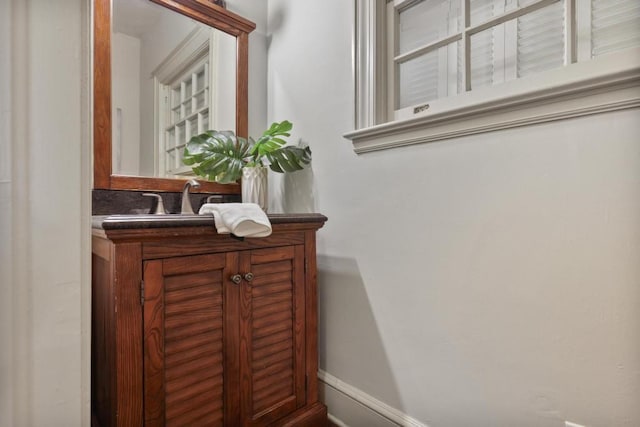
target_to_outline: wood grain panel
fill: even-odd
[[[295,338],[294,342],[296,366],[298,370],[295,378],[296,402],[298,409],[308,403],[307,396],[307,382],[308,374],[306,347],[307,333],[306,324],[307,320],[306,300],[307,296],[306,279],[306,265],[305,250],[303,245],[296,245],[294,252],[294,300],[294,317],[296,321],[294,333]],[[317,377],[317,369],[313,374]]]
[[[282,371],[289,369],[293,366],[293,358],[288,358],[278,362],[274,363],[262,370],[254,376],[254,381],[257,382],[266,377],[268,377]]]
[[[224,323],[223,318],[224,300],[223,279],[227,260],[224,254],[175,258],[145,262],[145,363],[146,396],[146,425],[182,426],[187,425],[224,425]],[[162,381],[154,382],[157,375]]]
[[[165,360],[173,362],[177,359],[182,363],[165,363],[165,385],[166,425],[178,425],[201,424],[204,418],[223,420],[224,361],[223,346],[223,293],[222,270],[226,264],[225,255],[211,255],[170,259],[163,261],[163,272],[167,276],[164,297]],[[212,385],[199,395],[185,396],[185,392],[203,383]],[[202,321],[198,313],[209,313],[213,316],[207,321]]]
[[[294,246],[287,246],[289,247],[278,248],[273,250],[263,251],[257,250],[251,252],[251,263],[254,268],[261,268],[269,269],[274,267],[270,264],[277,261],[286,260],[291,261],[294,256]]]
[[[203,369],[198,372],[193,372],[187,373],[182,371],[182,366],[177,366],[174,368],[167,368],[167,372],[166,375],[174,380],[169,381],[165,381],[165,399],[175,401],[180,400],[173,396],[175,394],[195,386],[205,380],[212,379],[216,380],[217,383],[222,384],[222,366],[221,359],[217,357],[218,366],[213,365],[207,369]],[[179,371],[174,373],[173,371]]]
[[[198,287],[193,288],[188,288],[200,294],[208,294],[200,298],[196,298],[196,297],[173,302],[170,305],[167,300],[165,312],[168,318],[173,319],[173,316],[185,321],[191,320],[190,314],[193,312],[202,311],[216,311],[220,312],[221,301],[221,291],[217,290],[209,292],[205,292],[204,290],[198,291]]]
[[[222,358],[221,353],[216,353],[210,352],[210,353],[181,363],[180,366],[173,366],[168,369],[165,375],[165,381],[169,382],[174,380],[178,381],[183,379],[184,377],[193,373],[199,374],[203,371],[208,369],[212,366],[222,366]]]
[[[179,192],[183,190],[186,179],[174,178],[164,178],[118,175],[110,175],[109,189],[116,190],[142,191],[144,190],[158,192]],[[199,179],[200,187],[191,191],[195,193],[239,194],[240,190],[240,185],[235,183],[223,184],[207,181],[203,179]],[[97,187],[94,184],[94,188],[103,188]]]
[[[285,246],[304,243],[303,234],[294,232],[286,233],[275,233],[269,237],[239,240],[226,235],[217,235],[212,220],[212,225],[210,229],[203,229],[203,227],[194,228],[194,234],[186,240],[184,238],[174,239],[167,238],[166,234],[177,233],[188,233],[189,230],[177,228],[172,231],[159,229],[155,232],[162,237],[162,240],[145,242],[143,249],[143,259],[152,259],[203,254],[220,253],[278,246]],[[129,232],[122,230],[119,235],[135,237],[137,233],[133,231]]]
[[[179,425],[186,425],[178,422],[186,422],[187,420],[184,414],[193,412],[200,407],[207,408],[212,414],[217,416],[217,418],[221,418],[222,414],[222,396],[223,390],[221,383],[218,388],[209,388],[182,400],[169,405],[166,416],[169,425],[173,419]]]
[[[199,0],[152,0],[152,1],[192,18],[233,35],[237,35],[241,32],[250,32],[255,28],[255,24],[245,18],[234,13],[211,2]]]
[[[290,283],[284,282],[280,282],[269,288],[270,289],[280,289],[280,292],[266,293],[267,294],[262,293],[260,298],[255,298],[253,302],[253,306],[254,310],[260,310],[267,309],[273,306],[277,307],[281,304],[286,303],[291,301],[290,295],[290,291],[291,287]],[[254,292],[258,289],[254,288]]]
[[[144,381],[145,399],[144,403],[145,413],[145,426],[162,426],[164,419],[164,402],[162,398],[164,391],[164,376],[163,355],[164,351],[163,322],[164,318],[163,307],[163,286],[162,261],[145,262],[144,269],[145,290],[144,295],[145,299],[144,310]]]
[[[259,329],[260,330],[254,330],[252,336],[252,341],[256,341],[260,339],[267,339],[272,340],[272,336],[283,332],[287,330],[293,330],[293,320],[288,321],[269,325]]]
[[[116,405],[115,342],[115,327],[113,315],[114,290],[113,285],[113,274],[110,263],[113,246],[106,241],[102,240],[105,244],[101,249],[100,255],[94,253],[92,257],[92,330],[91,338],[92,364],[91,378],[92,394],[92,411],[99,425],[110,426],[114,424],[115,418],[113,409]],[[101,240],[94,238],[94,246],[96,240]]]
[[[178,257],[171,258],[164,260],[163,267],[164,276],[183,274],[188,274],[205,271],[206,272],[213,272],[222,269],[226,263],[225,256],[221,254],[217,256],[207,255],[200,256]]]
[[[293,384],[291,376],[288,374],[288,370],[284,370],[274,373],[268,377],[263,377],[260,381],[256,381],[254,384],[253,394],[254,402],[262,400],[267,393],[273,396],[278,394],[278,392],[282,392],[287,393],[280,397],[283,399],[292,395],[293,393]]]
[[[180,331],[182,334],[181,340],[165,341],[164,349],[165,351],[166,357],[177,358],[181,356],[183,352],[197,348],[206,347],[212,349],[218,344],[216,341],[221,340],[222,334],[220,331],[215,331],[194,335],[187,335],[187,332]],[[167,369],[173,366],[166,365]]]
[[[278,422],[278,427],[296,427],[300,426],[309,427],[328,427],[327,412],[327,407],[323,404],[319,402],[311,403]]]
[[[208,321],[192,321],[192,319],[180,319],[181,321],[178,327],[171,327],[165,334],[165,342],[177,341],[181,339],[186,335],[188,336],[199,335],[206,333],[211,333],[218,332],[221,336],[222,326],[222,321],[220,317],[216,312],[221,310],[210,310],[211,315]]]
[[[305,301],[306,311],[306,374],[308,379],[307,388],[307,404],[316,403],[319,397],[317,373],[318,371],[318,305],[317,282],[316,237],[316,232],[305,232],[305,243],[304,247],[305,259],[307,265],[305,271],[305,286],[306,297]],[[326,415],[326,407],[324,409]]]
[[[120,345],[115,355],[116,365],[116,388],[117,410],[116,421],[117,425],[141,425],[144,419],[143,404],[144,385],[143,380],[143,315],[140,300],[140,290],[142,275],[141,243],[123,243],[115,246],[114,253],[115,268],[114,279],[116,285],[114,295],[115,330],[116,340]]]
[[[304,282],[296,283],[297,272],[304,268],[303,258],[296,259],[296,250],[297,245],[277,248],[267,250],[257,249],[243,255],[240,262],[241,272],[250,271],[254,274],[253,282],[242,282],[241,319],[242,317],[241,341],[244,345],[241,354],[241,376],[242,386],[251,392],[241,396],[244,426],[261,426],[268,425],[294,411],[299,407],[298,401],[305,401],[304,380],[304,356],[297,353],[300,346],[304,349],[304,332],[299,325],[304,323],[304,302],[301,311],[293,307],[300,296],[304,300]]]
[[[281,312],[290,312],[293,308],[292,304],[291,299],[284,299],[281,303],[273,304],[263,304],[259,307],[254,309],[253,314],[254,318],[264,319],[271,315],[275,315]]]
[[[264,347],[269,345],[273,342],[278,342],[282,340],[289,340],[293,339],[293,334],[292,329],[288,328],[280,332],[272,333],[269,337],[253,339],[253,346],[254,352]]]
[[[200,426],[207,425],[207,426],[218,425],[222,426],[223,415],[222,404],[222,395],[212,394],[213,399],[205,402],[198,406],[187,404],[180,408],[182,410],[171,414],[173,418],[167,418],[165,426],[170,427]],[[218,424],[212,424],[216,422]]]
[[[279,351],[269,347],[268,353],[260,358],[254,358],[251,366],[255,376],[260,376],[262,370],[263,370],[274,364],[293,357],[293,353],[292,348],[292,342],[288,342],[286,348]],[[292,376],[292,370],[288,373]]]
[[[276,307],[280,309],[280,310],[274,313],[270,313],[264,316],[258,316],[258,313],[253,313],[253,327],[256,335],[260,335],[263,330],[275,324],[288,323],[292,321],[293,315],[291,309],[291,301],[289,300],[286,304],[282,304]]]
[[[111,139],[112,135],[111,116],[112,112],[111,93],[111,0],[94,0],[94,64],[101,64],[93,67],[93,80],[94,94],[93,101],[94,105],[93,110],[94,129],[93,164],[94,171],[93,188],[100,189],[106,189],[110,187],[110,178],[112,167]]]
[[[191,399],[198,395],[206,393],[212,390],[222,389],[223,384],[218,376],[210,378],[204,379],[194,386],[174,391],[169,398],[166,399],[167,404],[170,408],[178,404],[183,401]]]
[[[176,290],[170,290],[168,285],[165,286],[165,299],[168,304],[177,304],[184,303],[195,300],[196,301],[204,299],[213,299],[217,300],[218,304],[222,304],[222,289],[206,286],[202,286],[207,284],[206,277],[200,278],[199,276],[204,276],[204,274],[200,274],[193,278],[193,281],[189,280],[186,287],[181,286],[174,288]],[[221,283],[221,272],[215,272],[216,280],[212,281],[212,283]]]
[[[282,271],[276,272],[274,268],[270,273],[263,274],[258,267],[254,273],[254,275],[257,271],[258,275],[254,280],[253,285],[254,289],[256,287],[263,286],[276,283],[285,283],[290,285],[292,278],[292,273],[290,267],[290,262],[285,261],[280,264],[282,264]]]
[[[203,358],[211,354],[216,354],[222,351],[222,345],[215,344],[213,345],[205,345],[195,346],[184,349],[178,353],[171,354],[165,358],[165,366],[172,367],[184,363],[193,359]]]
[[[237,66],[236,95],[236,134],[248,139],[248,86],[249,60],[249,33],[254,27],[251,30],[238,34],[237,41],[236,68]]]
[[[214,321],[219,318],[219,312],[222,308],[218,309],[211,310],[193,311],[188,318],[176,316],[172,316],[165,320],[165,326],[166,326],[172,329],[181,326],[188,325],[192,323],[208,323]]]
[[[254,411],[259,417],[267,414],[262,414],[266,409],[273,408],[277,406],[281,408],[286,405],[295,407],[295,398],[293,390],[293,378],[289,372],[283,372],[280,377],[269,377],[270,381],[265,383],[264,388],[253,390],[253,403]]]
[[[255,298],[270,295],[275,295],[281,293],[285,293],[290,291],[291,285],[290,283],[283,282],[279,282],[253,288],[253,295]],[[257,304],[262,305],[267,303],[259,300],[258,299]]]
[[[225,395],[225,422],[230,426],[241,426],[240,400],[241,396],[240,362],[240,354],[244,352],[244,344],[241,339],[240,335],[241,323],[240,292],[240,287],[227,280],[224,295],[224,302],[227,314],[224,319],[225,365],[225,373],[224,380],[228,391]],[[236,252],[226,253],[227,266],[222,276],[228,278],[232,275],[238,273],[239,262],[239,253]]]
[[[178,277],[167,277],[164,284],[166,293],[167,292],[172,294],[166,297],[170,297],[179,298],[179,292],[186,288],[205,285],[213,282],[217,283],[222,281],[222,271],[218,270],[219,271],[205,271],[205,273],[195,273],[193,274],[185,273]],[[216,268],[223,268],[222,267],[213,267]]]

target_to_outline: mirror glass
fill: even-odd
[[[190,174],[190,168],[183,165],[181,159],[185,143],[192,137],[209,129],[236,130],[236,38],[228,34],[146,0],[112,0],[112,34],[111,38],[112,78],[112,174],[117,175],[152,177],[178,177]]]

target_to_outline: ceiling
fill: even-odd
[[[162,14],[166,9],[147,0],[112,0],[112,10],[113,18],[112,20],[113,32],[123,33],[138,38],[150,28],[154,26]]]

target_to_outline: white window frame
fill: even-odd
[[[640,107],[640,48],[634,48],[579,62],[590,55],[588,49],[576,50],[574,41],[576,37],[584,39],[583,28],[576,28],[573,20],[568,20],[565,66],[500,84],[465,92],[453,97],[438,99],[419,109],[409,118],[386,121],[388,100],[386,49],[386,0],[355,0],[354,65],[355,97],[355,130],[344,135],[353,142],[355,153],[361,153],[441,140],[581,116]],[[542,0],[529,7],[541,7],[556,0]],[[572,13],[576,0],[566,0],[568,13]],[[490,20],[512,20],[508,13]],[[473,34],[485,27],[484,23],[473,28]],[[465,33],[461,39],[464,44],[470,35]]]
[[[207,62],[208,96],[206,101],[209,124],[207,128],[211,128],[216,107],[215,96],[217,92],[216,84],[217,78],[215,64],[217,60],[216,50],[211,47],[216,46],[217,38],[216,32],[207,27],[198,26],[185,39],[152,73],[154,81],[154,170],[156,176],[194,175],[190,167],[184,166],[171,170],[166,169],[166,127],[169,120],[168,116],[171,108],[168,104],[172,84],[190,69],[203,61]],[[206,130],[199,125],[196,135]]]

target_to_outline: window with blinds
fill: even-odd
[[[640,0],[392,0],[387,3],[388,104],[387,113],[390,119],[405,118],[428,108],[428,104],[433,101],[569,65],[621,50],[640,46]]]
[[[584,20],[589,20],[584,25],[590,31],[590,37],[583,42],[589,45],[589,52],[593,57],[640,45],[640,0],[590,0],[590,6],[583,11],[578,10],[579,16],[585,15]],[[578,4],[583,3],[578,0]]]
[[[194,136],[200,134],[209,129],[210,100],[209,55],[206,51],[203,56],[197,60],[175,80],[163,86],[164,98],[164,113],[160,116],[165,119],[161,125],[163,129],[161,141],[161,156],[164,160],[164,175],[172,175],[187,174],[191,173],[191,168],[182,163],[185,144]]]
[[[184,147],[191,138],[206,131],[216,124],[216,97],[220,91],[216,91],[215,79],[219,76],[216,68],[218,63],[219,36],[208,27],[203,25],[196,27],[165,57],[151,74],[153,80],[154,110],[153,120],[154,126],[154,144],[155,176],[168,177],[194,174],[191,169],[183,164]],[[235,39],[232,40],[235,48]]]

